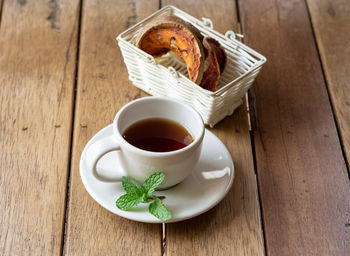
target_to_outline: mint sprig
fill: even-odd
[[[164,173],[159,172],[151,175],[147,178],[142,186],[135,184],[128,177],[122,176],[122,185],[126,193],[118,198],[116,201],[116,205],[119,209],[124,210],[128,210],[142,202],[142,203],[146,203],[150,200],[154,201],[149,205],[149,212],[153,215],[159,219],[164,221],[168,220],[172,218],[171,214],[165,206],[161,200],[161,199],[152,194],[155,190],[163,181],[165,177]]]

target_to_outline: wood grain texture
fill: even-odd
[[[166,241],[166,255],[264,255],[264,248],[263,235],[261,227],[260,212],[257,190],[257,183],[254,169],[250,137],[248,127],[247,114],[245,109],[242,105],[233,116],[228,117],[223,121],[211,129],[223,142],[229,150],[234,161],[236,174],[234,183],[232,188],[223,201],[210,211],[198,217],[183,222],[172,224],[167,224]],[[212,19],[215,29],[222,33],[228,30],[232,30],[237,31],[237,23],[236,12],[234,1],[205,1],[201,4],[194,1],[162,1],[162,5],[171,4],[182,9],[192,15],[199,18],[204,16]]]
[[[5,1],[3,6],[2,21],[0,33],[0,177],[0,255],[59,255],[61,251],[64,223],[66,192],[70,146],[75,68],[76,59],[79,1]]]
[[[161,226],[154,224],[143,224],[124,219],[107,211],[91,198],[82,184],[79,173],[79,162],[82,151],[89,139],[102,128],[111,123],[117,111],[128,102],[144,95],[141,91],[134,87],[128,79],[127,71],[115,38],[120,33],[136,22],[157,10],[159,6],[158,1],[113,1],[105,0],[101,1],[85,0],[83,2],[77,90],[76,103],[76,110],[74,126],[70,195],[67,231],[64,251],[64,255],[161,255]]]
[[[350,190],[349,181],[328,97],[305,3],[304,1],[247,0],[239,2],[246,43],[266,56],[268,60],[257,80],[255,89],[259,124],[259,129],[254,133],[259,184],[261,194],[267,250],[269,255],[348,255],[350,250],[349,214],[350,210]]]
[[[307,0],[320,55],[324,69],[325,76],[332,101],[335,114],[346,155],[348,166],[350,162],[350,85],[349,81],[350,59],[350,1],[344,0],[338,0],[334,1],[326,0],[317,1],[313,0]]]

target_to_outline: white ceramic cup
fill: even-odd
[[[205,128],[201,117],[198,112],[188,105],[178,100],[162,97],[151,96],[138,99],[127,104],[119,110],[115,117],[113,124],[113,135],[102,139],[89,146],[86,153],[86,164],[89,170],[93,172],[95,178],[101,181],[108,182],[120,181],[123,176],[127,176],[132,178],[141,183],[151,174],[157,172],[161,172],[165,173],[165,178],[159,189],[165,189],[174,186],[182,181],[191,173],[199,159]],[[174,121],[182,125],[191,135],[194,140],[187,146],[178,150],[167,152],[153,152],[140,149],[132,145],[125,140],[122,135],[126,129],[136,122],[142,120],[152,118],[162,118]],[[104,177],[97,172],[96,167],[97,163],[102,156],[111,151],[120,151],[120,160],[121,167],[118,171],[117,175],[114,179]]]

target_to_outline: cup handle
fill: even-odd
[[[87,168],[92,171],[94,177],[99,180],[105,182],[112,182],[121,181],[122,177],[122,176],[126,174],[124,170],[118,170],[118,176],[112,179],[112,178],[105,177],[98,174],[96,168],[98,161],[107,153],[114,151],[120,150],[120,146],[116,139],[112,136],[107,137],[99,140],[95,142],[91,145],[88,148],[86,152],[86,158],[85,156]]]

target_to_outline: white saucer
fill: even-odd
[[[194,217],[207,211],[220,202],[231,188],[234,178],[234,167],[232,159],[226,147],[213,133],[206,129],[203,144],[202,151],[199,162],[193,173],[177,186],[163,191],[158,191],[154,194],[167,197],[163,201],[166,206],[172,213],[172,219],[166,222],[173,222],[180,221]],[[88,143],[85,147],[80,160],[80,174],[84,185],[89,194],[102,206],[113,213],[125,218],[136,221],[151,223],[163,223],[148,212],[148,204],[142,204],[128,211],[123,211],[118,209],[115,204],[116,199],[126,192],[122,188],[121,182],[109,183],[102,182],[94,178],[92,172],[86,168],[84,159],[87,147],[98,139],[109,136],[113,133],[112,125],[109,125],[97,133]],[[99,170],[113,172],[118,165],[118,152],[112,152],[105,155],[99,162],[97,168]]]

